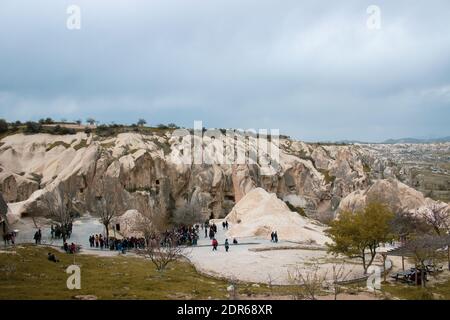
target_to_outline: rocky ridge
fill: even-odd
[[[94,134],[78,133],[74,135],[60,135],[40,134],[28,135],[18,134],[5,137],[0,144],[0,189],[9,205],[15,218],[45,214],[39,199],[62,183],[72,190],[75,201],[75,208],[82,213],[90,210],[92,201],[101,197],[107,191],[103,185],[106,180],[114,181],[120,191],[120,200],[125,211],[134,210],[147,214],[162,214],[170,216],[176,208],[193,201],[201,204],[205,217],[221,218],[226,216],[237,202],[253,189],[259,187],[287,202],[291,210],[304,213],[314,218],[324,215],[333,216],[338,210],[357,207],[377,190],[382,193],[397,194],[399,203],[406,207],[424,206],[428,200],[412,188],[398,182],[392,161],[380,157],[377,152],[362,145],[331,145],[309,144],[284,138],[280,140],[279,166],[274,175],[264,175],[263,169],[258,163],[248,164],[223,164],[222,157],[233,157],[212,137],[204,136],[202,142],[211,161],[207,164],[181,164],[176,161],[180,147],[188,139],[175,136],[169,132],[152,134],[122,133],[112,137],[104,138]],[[236,141],[236,148],[243,148],[243,142]]]

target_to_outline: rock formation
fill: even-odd
[[[394,172],[390,183],[376,182],[389,173],[388,162],[380,160],[374,152],[359,145],[329,145],[309,144],[284,138],[280,140],[279,165],[274,175],[265,175],[259,163],[235,164],[219,160],[232,156],[229,150],[223,150],[215,137],[205,136],[201,143],[208,146],[203,156],[210,161],[202,164],[180,164],[177,160],[180,155],[180,146],[191,141],[190,137],[179,138],[166,130],[144,134],[131,132],[109,137],[104,137],[94,134],[79,133],[71,135],[36,134],[32,135],[16,134],[2,138],[0,145],[0,189],[9,205],[15,220],[23,216],[42,215],[45,210],[40,201],[44,194],[63,184],[73,192],[74,208],[81,213],[93,211],[92,201],[102,197],[108,191],[104,187],[104,180],[111,178],[121,191],[119,197],[124,210],[136,210],[146,215],[158,214],[170,216],[175,209],[189,202],[201,203],[205,217],[221,218],[226,216],[237,202],[255,188],[261,188],[288,202],[290,206],[300,207],[312,218],[324,213],[334,213],[337,209],[356,207],[378,192],[385,193],[386,199],[401,206],[411,207],[422,203],[420,193],[408,190],[396,181]],[[235,143],[237,151],[243,149],[246,142],[227,137],[228,141]],[[394,192],[385,192],[390,187]]]
[[[278,235],[279,239],[310,244],[317,244],[324,245],[326,241],[330,242],[330,239],[323,235],[324,227],[316,221],[303,217],[297,213],[290,211],[287,205],[274,194],[270,194],[262,188],[255,188],[245,195],[234,207],[225,219],[231,223],[231,228],[227,234],[230,238],[259,237],[269,239],[271,232],[276,231]]]

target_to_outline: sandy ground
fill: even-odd
[[[324,250],[292,249],[300,245],[296,243],[284,241],[273,243],[269,239],[253,238],[237,238],[240,245],[233,245],[230,237],[230,249],[227,253],[223,245],[226,237],[226,230],[223,230],[220,221],[218,221],[218,232],[216,237],[220,244],[217,252],[213,252],[209,238],[204,238],[204,231],[200,229],[200,238],[198,246],[187,249],[187,257],[200,272],[213,276],[247,282],[268,283],[283,285],[292,283],[288,277],[298,269],[305,275],[312,272],[315,267],[319,268],[319,274],[329,279],[332,277],[332,270],[333,264],[341,265],[342,260],[338,260]],[[90,249],[88,239],[89,235],[103,232],[104,228],[95,217],[86,216],[74,222],[72,238],[68,241],[81,244],[83,248],[82,253],[103,256],[110,256],[119,255],[117,251]],[[23,219],[15,228],[20,230],[16,243],[31,242],[36,229],[31,219]],[[347,261],[344,265],[347,280],[362,276],[362,268],[360,262]],[[57,246],[62,246],[62,240],[50,240],[50,228],[42,221],[36,221],[42,230],[43,238],[42,243]],[[397,267],[401,265],[401,260],[393,262]],[[131,252],[126,255],[135,256]]]
[[[51,239],[50,226],[50,222],[44,219],[35,219],[35,223],[31,218],[25,218],[13,225],[13,229],[19,230],[15,243],[33,242],[33,238],[34,234],[37,230],[35,224],[40,228],[42,233],[42,239],[41,243],[51,245],[60,246],[64,245],[62,239]],[[93,234],[99,234],[104,232],[104,226],[99,221],[98,219],[87,215],[74,221],[72,235],[68,242],[73,242],[77,244],[81,244],[84,248],[89,248],[89,236]]]
[[[331,278],[333,262],[337,260],[323,250],[290,249],[288,250],[272,250],[277,248],[281,249],[286,246],[295,247],[299,244],[285,241],[281,241],[277,243],[272,243],[269,239],[247,238],[238,238],[239,245],[230,244],[230,249],[227,253],[223,245],[226,236],[221,224],[218,227],[218,233],[216,237],[220,244],[217,252],[213,252],[211,247],[209,238],[205,239],[203,231],[199,242],[199,246],[191,249],[189,254],[189,258],[196,268],[201,272],[218,277],[224,277],[241,281],[263,283],[273,282],[271,284],[290,284],[289,276],[299,267],[303,274],[311,273],[316,262],[319,269],[319,273],[327,278]],[[355,278],[362,276],[363,270],[359,263],[344,263],[345,273],[350,273],[347,279]],[[254,249],[271,249],[269,250],[254,251]],[[232,244],[232,238],[228,240]]]

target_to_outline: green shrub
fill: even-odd
[[[82,139],[79,144],[75,145],[74,148],[75,150],[79,150],[79,149],[87,147],[87,141],[86,139]]]
[[[307,217],[305,210],[301,207],[297,207],[291,204],[289,201],[285,201],[285,202],[291,211],[296,212],[300,215],[304,217]]]
[[[66,149],[70,147],[70,145],[62,141],[57,141],[49,145],[46,149],[47,152],[58,146],[64,146]]]
[[[330,175],[329,171],[328,170],[320,169],[319,171],[321,172],[324,177],[326,184],[333,183],[334,183],[334,182],[336,178],[335,176]]]
[[[41,124],[36,122],[29,121],[24,125],[26,125],[25,132],[28,133],[32,134],[39,133],[42,131],[42,126]]]
[[[4,119],[0,119],[0,133],[4,133],[8,131],[8,124]]]
[[[50,132],[51,134],[62,135],[76,134],[76,130],[74,129],[63,127],[59,126],[61,125],[57,125],[53,127],[53,128]]]

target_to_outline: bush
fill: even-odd
[[[4,119],[0,119],[0,133],[3,133],[8,131],[8,124]]]
[[[43,118],[39,120],[39,123],[42,124],[54,124],[54,122],[52,118],[48,117],[48,118],[43,119],[45,118]]]
[[[25,123],[27,124],[26,125],[25,132],[28,133],[32,133],[30,134],[38,133],[42,131],[42,126],[41,124],[36,122],[29,121]]]
[[[327,170],[321,169],[317,170],[324,176],[324,181],[325,179],[326,184],[333,183],[334,183],[334,182],[336,178],[336,177],[329,174],[331,173]]]
[[[59,126],[61,125],[56,125],[51,132],[52,134],[65,135],[72,134],[76,134],[76,130],[74,129],[63,127]]]
[[[115,135],[115,130],[112,128],[106,125],[101,125],[97,127],[95,131],[97,135],[104,137],[107,137]]]
[[[307,217],[307,215],[304,209],[300,207],[297,207],[292,204],[288,201],[285,201],[285,202],[291,211],[296,212],[300,215],[304,217]]]
[[[167,125],[163,124],[159,124],[158,123],[157,128],[162,129],[169,129],[169,127]]]

